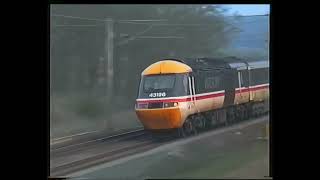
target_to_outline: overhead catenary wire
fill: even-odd
[[[61,17],[75,19],[87,20],[98,21],[104,21],[102,22],[113,21],[109,19],[111,18],[102,19],[92,18],[88,18],[82,17],[72,16],[57,14],[53,14],[50,16],[57,17]],[[146,19],[143,19],[139,20],[119,20],[116,22],[123,23],[139,22],[152,21],[167,21],[169,20],[163,19],[152,19],[154,20],[150,19],[151,20]]]
[[[158,20],[154,19],[156,20],[118,20],[114,21],[118,23],[137,24],[144,25],[161,26],[211,26],[207,24],[174,24],[172,24],[168,23],[164,24],[153,23],[133,22],[135,21],[168,21],[163,19]],[[57,14],[53,14],[50,16],[59,17],[69,18],[76,19],[88,20],[97,21],[104,21],[102,22],[112,21],[109,19],[104,19],[86,18],[82,17],[70,16]],[[132,22],[130,21],[134,21]]]
[[[105,19],[101,19],[91,18],[87,18],[74,16],[70,16],[57,14],[51,14],[51,16],[57,17],[61,17],[75,19],[87,20],[96,21],[103,21],[104,22],[109,21],[111,20]]]
[[[134,40],[136,37],[146,33],[147,32],[153,28],[153,25],[150,26],[146,29],[145,30],[135,34],[134,36],[130,37],[130,38],[120,42],[115,46],[119,46],[124,44],[130,41],[130,40]]]
[[[96,24],[82,25],[78,25],[80,24],[76,25],[70,25],[62,24],[58,24],[56,25],[52,25],[55,27],[91,27],[102,26],[105,24]]]
[[[179,23],[181,24],[168,23],[164,24],[154,23],[147,23],[131,22],[123,22],[129,24],[143,25],[147,25],[160,26],[211,26],[207,24],[185,24]]]
[[[186,37],[178,36],[161,36],[163,37],[157,36],[139,36],[136,38],[157,38],[161,39],[162,38],[166,39],[170,38],[175,39],[182,39]]]
[[[154,23],[142,23],[140,22],[151,21],[168,21],[165,19],[151,20],[144,19],[146,20],[118,20],[113,22],[132,24],[147,25],[149,25],[149,27],[143,31],[138,33],[137,33],[128,39],[125,40],[117,44],[116,46],[119,46],[124,44],[131,40],[133,40],[137,38],[162,38],[166,39],[171,38],[179,38],[181,39],[186,37],[172,36],[167,36],[163,37],[155,36],[142,36],[140,35],[144,34],[156,26],[195,26],[208,27],[211,25],[205,24],[183,24],[181,23],[177,24],[165,23],[167,24],[160,23],[162,24]],[[59,14],[52,14],[52,16],[59,17],[76,19],[89,20],[97,21],[101,21],[105,22],[112,21],[111,19],[103,19],[87,18],[72,16],[63,15]],[[95,27],[104,24],[98,24],[82,25],[76,24],[78,25],[58,24],[53,26],[56,27]]]
[[[134,20],[118,20],[115,22],[122,23],[134,24],[149,25],[153,25],[162,26],[166,25],[179,26],[209,26],[205,24],[162,24],[144,23],[139,23],[141,22],[152,21],[156,22],[157,20],[158,22],[165,21],[169,21],[166,19],[140,19],[136,20],[138,19]],[[102,22],[112,21],[109,19],[105,19],[89,18],[74,16],[65,15],[57,14],[52,14],[51,16],[57,17],[61,17],[75,19],[89,20],[96,21],[104,21]],[[230,17],[246,17],[263,16],[269,16],[269,14],[265,14],[263,15],[250,15],[244,16],[240,15],[236,16],[223,16],[227,18]]]
[[[131,21],[136,22],[134,21],[139,22],[152,21],[169,21],[166,19],[153,20],[149,20],[143,19],[145,20],[119,20],[119,22],[129,22]]]
[[[140,35],[144,34],[154,27],[157,26],[166,26],[183,27],[188,26],[193,27],[191,26],[198,27],[209,27],[212,25],[208,24],[191,24],[175,23],[177,24],[169,23],[153,23],[155,22],[149,23],[144,23],[142,22],[151,21],[156,21],[160,22],[165,21],[169,21],[165,19],[152,20],[148,19],[141,20],[143,19],[137,20],[139,19],[131,20],[116,20],[116,21],[109,18],[105,19],[87,18],[82,17],[72,16],[57,14],[53,14],[50,16],[67,18],[78,19],[87,20],[104,22],[113,21],[119,23],[133,24],[142,25],[149,25],[149,27],[143,31],[138,33],[123,41],[119,42],[116,46],[119,46],[127,43],[131,40],[133,40],[137,38],[161,38],[166,39],[171,38],[182,39],[186,37],[172,36],[167,36],[163,37],[155,36],[142,36]],[[70,24],[56,24],[58,25],[54,25],[54,27],[96,27],[105,24],[89,24],[85,25],[77,24],[74,25]]]
[[[249,17],[262,16],[268,16],[271,14],[257,14],[255,15],[224,15],[224,17]]]

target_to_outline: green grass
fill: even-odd
[[[230,151],[219,154],[209,155],[206,161],[204,161],[200,164],[198,163],[194,166],[190,166],[186,169],[183,169],[177,172],[176,172],[174,176],[169,178],[208,178],[223,177],[229,173],[246,166],[251,162],[261,159],[268,156],[267,147],[267,141],[260,141],[255,142],[250,146],[245,147],[237,151]]]
[[[254,140],[245,141],[243,144],[234,144],[230,146],[214,147],[216,146],[211,147],[210,142],[206,143],[201,142],[199,143],[195,142],[190,145],[185,145],[171,148],[165,151],[161,151],[154,154],[147,155],[134,160],[129,160],[128,162],[109,167],[103,168],[86,174],[85,177],[95,178],[102,177],[106,179],[123,178],[133,177],[131,178],[143,179],[147,177],[152,178],[167,178],[171,179],[192,178],[200,179],[209,178],[223,178],[232,176],[246,178],[255,176],[262,177],[267,175],[268,165],[265,160],[268,156],[267,141],[263,140]]]

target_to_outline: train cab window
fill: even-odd
[[[187,94],[189,93],[188,80],[188,76],[186,75],[184,76],[183,77],[183,87],[186,95]]]
[[[141,77],[141,81],[139,87],[138,97],[141,98],[151,98],[170,97],[185,96],[189,94],[189,84],[188,80],[189,74],[187,73],[183,73],[181,74],[169,74],[149,75],[143,76]]]

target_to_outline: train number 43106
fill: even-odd
[[[165,97],[166,95],[166,93],[165,92],[162,92],[158,93],[151,93],[150,92],[149,97]]]

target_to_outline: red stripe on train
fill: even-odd
[[[224,96],[225,93],[223,92],[221,93],[214,94],[208,95],[204,95],[196,97],[196,100],[206,99],[211,98],[222,96]]]
[[[265,86],[253,87],[241,89],[241,92],[256,91],[257,90],[264,89],[270,86],[268,85],[263,85]],[[240,92],[239,88],[237,91],[236,89],[236,93],[240,93]]]
[[[184,102],[191,101],[191,98],[184,98],[182,99],[166,99],[152,100],[137,100],[137,102],[142,103],[146,103],[161,102]]]
[[[138,100],[136,101],[144,103],[151,102],[184,102],[191,101],[191,100],[190,96],[189,98],[177,99],[167,99],[151,100]],[[224,96],[224,93],[218,93],[216,94],[204,95],[196,97],[196,101],[197,100],[212,98],[222,96]]]
[[[191,101],[191,100],[190,96],[189,98],[177,99],[166,99],[150,100],[138,100],[136,101],[140,103],[144,103],[161,102],[184,102]],[[199,100],[211,98],[222,96],[224,96],[225,93],[218,93],[216,94],[204,95],[196,97],[196,100]],[[258,87],[250,88],[241,89],[241,92],[247,92],[251,90],[252,91],[254,91],[266,88],[270,85],[266,85]],[[240,90],[236,90],[236,93],[240,93]]]

